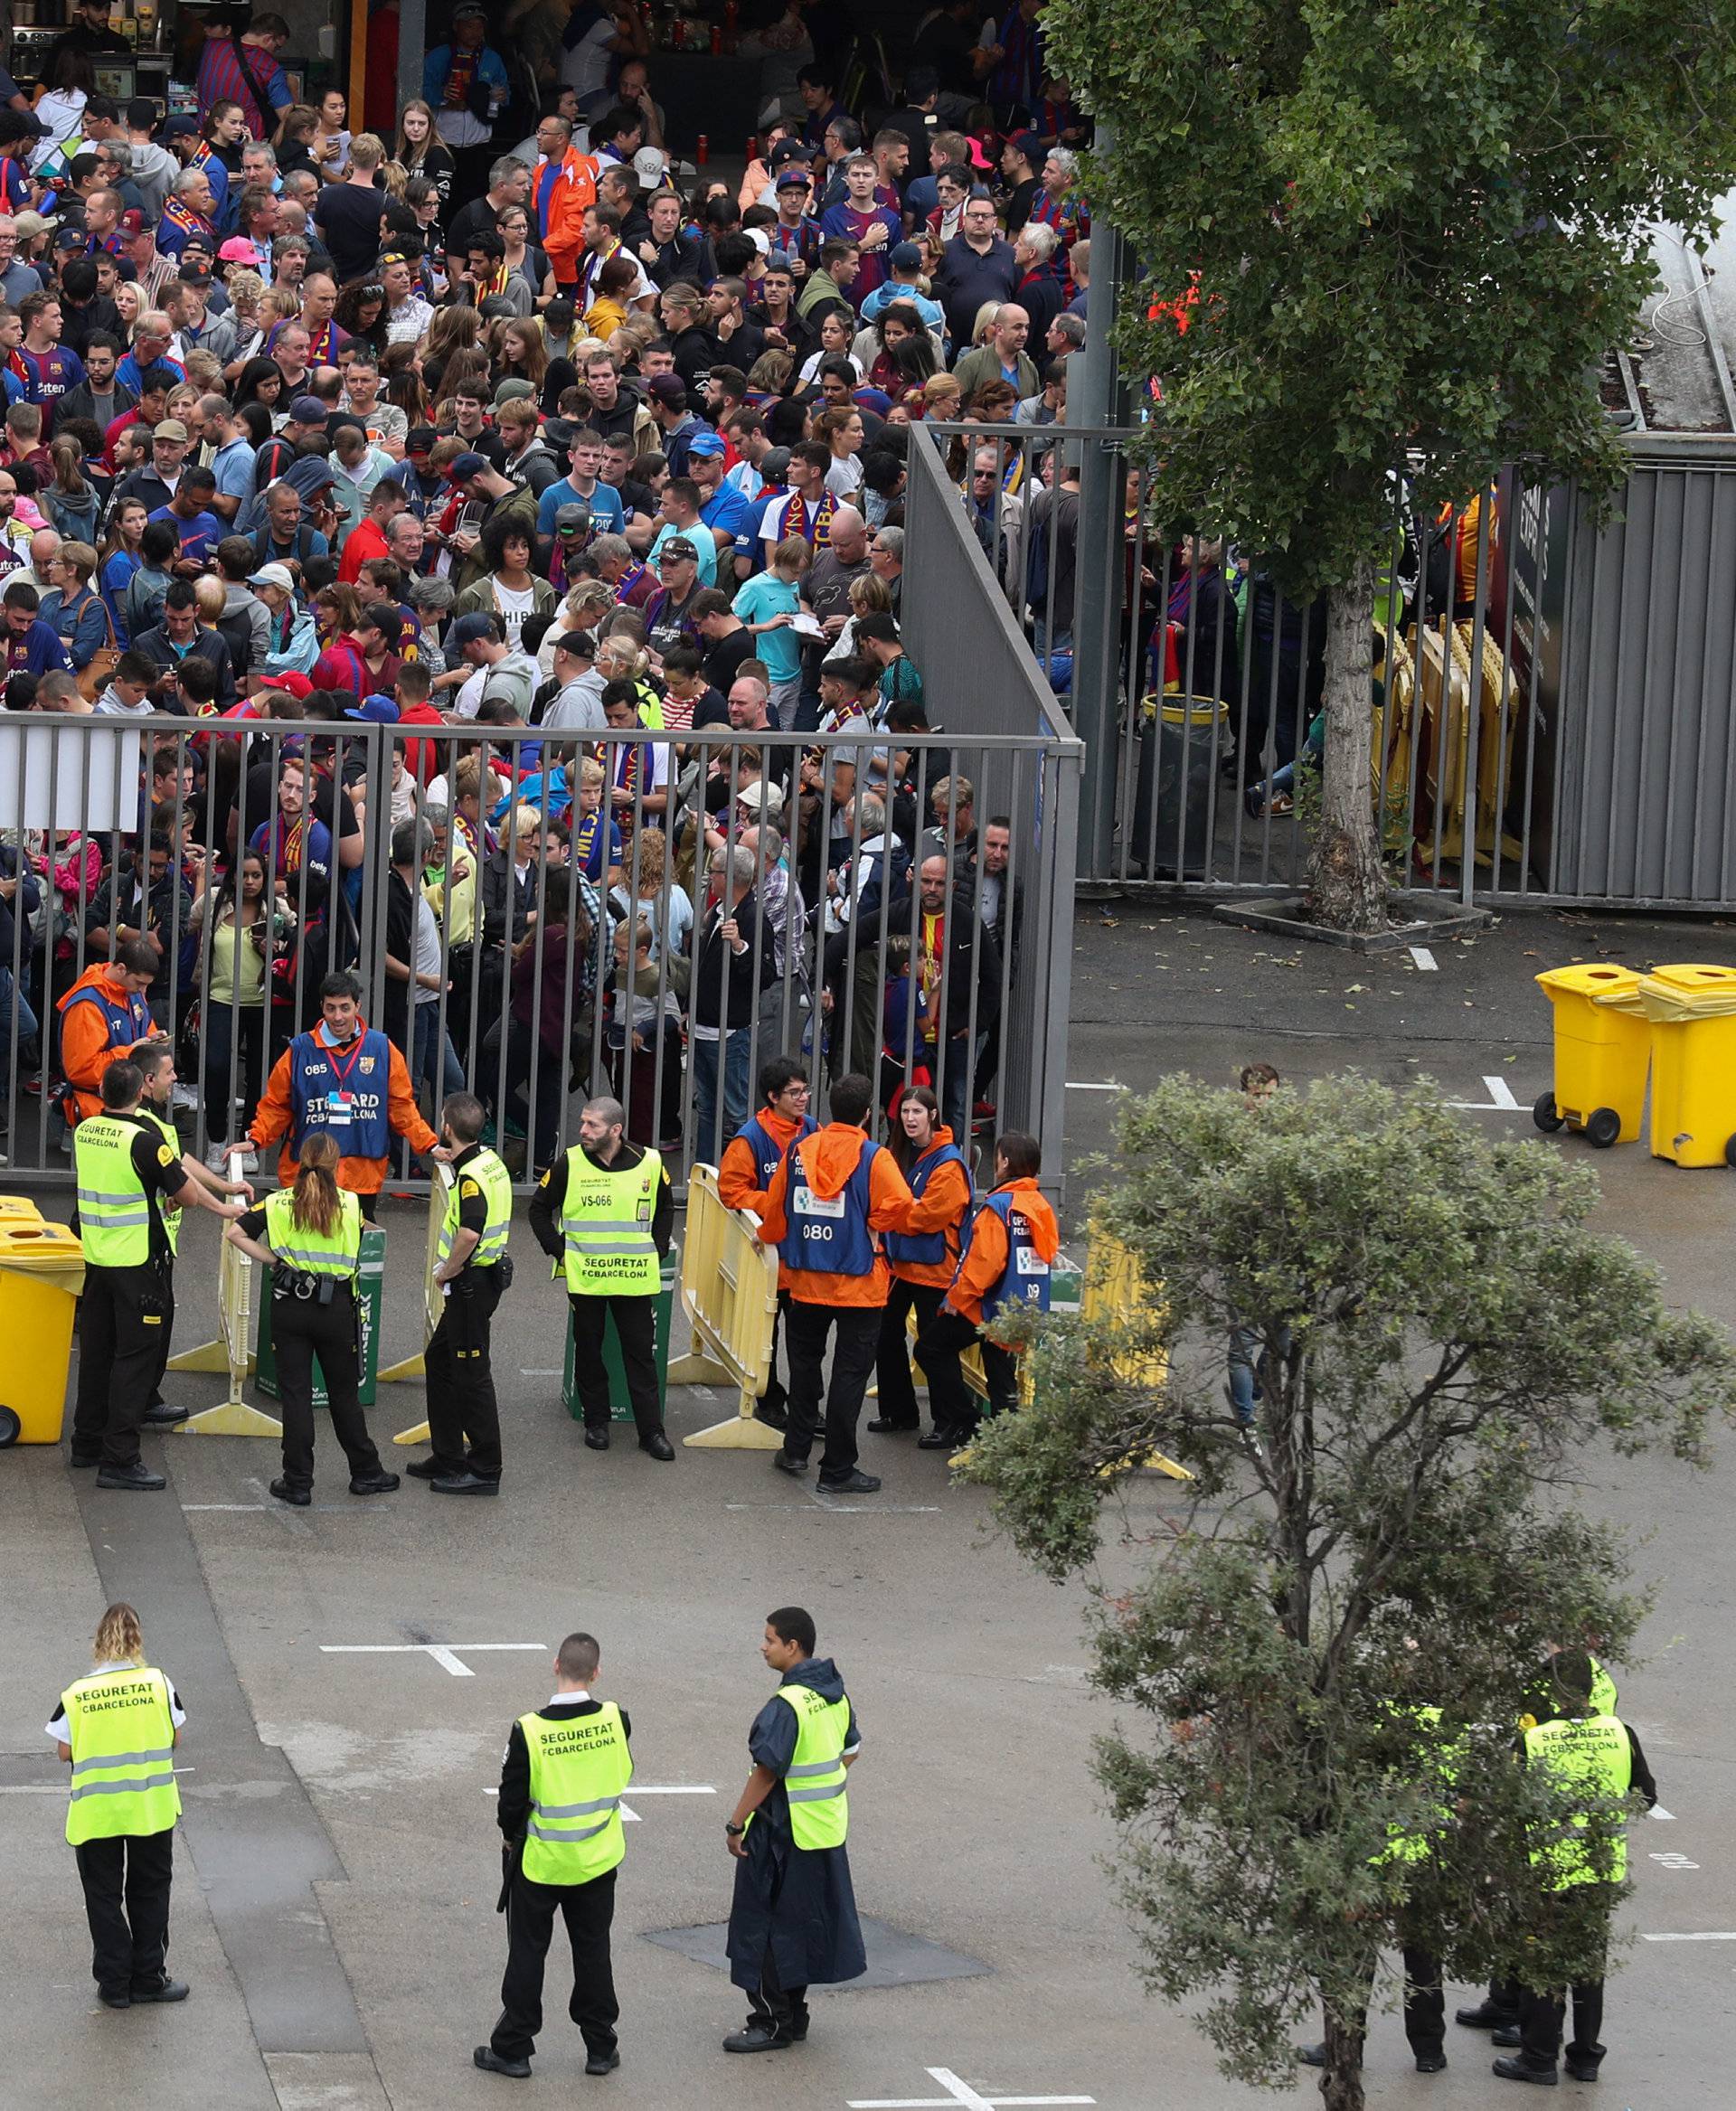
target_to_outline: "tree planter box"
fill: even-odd
[[[1300,894],[1216,904],[1212,914],[1219,919],[1267,932],[1316,941],[1360,954],[1382,952],[1429,940],[1458,937],[1488,925],[1493,912],[1448,900],[1427,891],[1394,891],[1389,895],[1389,913],[1393,920],[1384,931],[1363,935],[1328,928],[1309,920]]]

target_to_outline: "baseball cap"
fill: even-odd
[[[460,4],[454,8],[449,19],[453,21],[476,18],[486,19],[487,10],[480,0],[460,0]]]
[[[304,700],[312,693],[314,685],[310,677],[298,672],[287,672],[277,674],[271,678],[270,685]]]
[[[32,211],[27,211],[15,215],[16,228],[21,240],[32,240],[44,233],[54,222],[52,219]],[[131,217],[140,217],[136,214]]]
[[[152,441],[160,440],[188,442],[190,436],[185,424],[179,419],[166,419],[158,423],[152,430]]]
[[[760,474],[765,481],[773,483],[781,482],[788,473],[792,457],[790,449],[779,447],[770,449],[760,463]]]
[[[792,271],[792,259],[788,251],[781,250],[769,250],[767,254],[765,261],[767,272],[777,270],[788,274]]]
[[[536,390],[527,379],[510,377],[501,381],[495,390],[494,401],[497,409],[511,401],[534,397]]]
[[[557,533],[570,530],[581,532],[590,528],[592,518],[591,510],[588,505],[578,504],[567,504],[557,507],[554,518],[554,523]]]
[[[250,586],[269,585],[288,592],[295,591],[295,580],[286,565],[269,561],[248,577],[247,583]]]
[[[181,265],[176,275],[178,281],[203,290],[210,287],[212,280],[212,274],[207,267],[198,262],[187,262]]]
[[[811,158],[814,149],[798,138],[788,137],[778,142],[771,149],[768,161],[768,167],[776,172],[794,161],[808,162]]]
[[[891,250],[889,259],[892,269],[898,271],[912,271],[920,269],[922,261],[922,252],[916,244],[909,242],[899,242]]]
[[[70,226],[61,226],[54,236],[52,246],[58,250],[83,250],[87,238],[82,230]]]
[[[1006,142],[1007,146],[1034,165],[1040,163],[1043,158],[1042,140],[1036,131],[1026,129],[1012,134]]]
[[[662,179],[665,164],[665,155],[654,146],[646,146],[637,150],[632,157],[632,167],[641,184],[648,188],[655,188]]]
[[[406,440],[406,453],[412,456],[430,453],[439,437],[435,429],[425,426],[417,426],[409,430]]]
[[[289,408],[289,418],[293,422],[325,425],[329,414],[327,406],[319,399],[307,394],[294,398]]]
[[[376,724],[391,724],[398,722],[401,716],[400,707],[392,698],[382,693],[373,693],[364,698],[358,706],[346,708],[343,714],[345,718]]]
[[[811,176],[805,168],[788,166],[775,179],[775,190],[791,189],[807,190],[811,184]]]
[[[165,138],[179,137],[196,137],[201,129],[197,117],[184,113],[168,116],[163,127],[163,134]]]
[[[119,231],[127,237],[135,237],[145,231],[147,224],[146,217],[142,212],[136,209],[129,209],[122,213],[118,223]]]
[[[727,452],[725,441],[714,431],[703,431],[695,435],[689,442],[687,450],[690,457],[695,457],[706,458],[721,457]]]
[[[456,483],[465,481],[486,471],[490,466],[487,457],[478,452],[467,451],[461,454],[453,461],[448,473],[450,480]]]
[[[260,262],[259,251],[252,241],[243,237],[231,237],[222,244],[218,253],[220,260],[228,263],[239,263],[256,268]]]
[[[476,612],[462,617],[453,625],[450,634],[450,643],[456,649],[494,636],[495,619],[486,614]]]
[[[658,561],[672,557],[696,561],[698,553],[694,543],[685,536],[673,536],[665,539],[661,544],[657,552]]]
[[[686,402],[686,385],[679,374],[671,373],[656,375],[648,383],[648,392],[658,401],[672,404]]]
[[[781,813],[784,802],[783,791],[778,785],[761,779],[749,783],[739,789],[735,796],[735,805],[750,812],[763,814],[769,810],[773,814]]]

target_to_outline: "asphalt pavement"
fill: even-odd
[[[586,2082],[555,1947],[531,2102],[569,2087],[637,2111],[822,2111],[875,2103],[1091,2102],[1114,2111],[1244,2105],[1184,2016],[1146,1997],[1105,1860],[1115,1843],[1087,1769],[1110,1711],[1087,1687],[1080,1595],[1039,1582],[989,1531],[984,1498],[948,1484],[943,1458],[864,1435],[881,1495],[829,1503],[773,1474],[763,1455],[685,1450],[659,1465],[620,1434],[608,1455],[587,1452],[559,1399],[564,1310],[520,1215],[517,1279],[495,1326],[508,1475],[497,1503],[441,1500],[411,1481],[392,1498],[354,1500],[326,1441],[313,1509],[287,1513],[263,1494],[277,1463],[268,1442],[185,1437],[147,1440],[172,1476],[163,1496],[102,1495],[46,1447],[0,1454],[0,1970],[6,1986],[0,2105],[125,2100],[134,2111],[453,2111],[514,2094],[468,2063],[494,2019],[505,1942],[491,1793],[510,1720],[546,1698],[552,1646],[579,1626],[602,1640],[600,1690],[630,1710],[637,1780],[615,1927],[624,2066],[606,2081]],[[1530,1102],[1550,1083],[1549,1014],[1530,977],[1569,958],[1736,960],[1736,934],[1721,927],[1527,915],[1429,951],[1360,958],[1283,943],[1209,919],[1126,906],[1080,916],[1068,1113],[1071,1155],[1103,1150],[1117,1095],[1177,1068],[1221,1083],[1257,1058],[1296,1078],[1353,1068],[1390,1081],[1422,1075],[1489,1133],[1531,1134]],[[1722,1474],[1591,1459],[1584,1500],[1640,1534],[1636,1562],[1659,1587],[1643,1664],[1621,1669],[1623,1710],[1640,1731],[1671,1817],[1635,1828],[1631,1946],[1611,1980],[1599,2101],[1618,2111],[1710,2111],[1731,2101],[1722,2036],[1736,1965],[1736,1834],[1723,1706],[1736,1664],[1727,1491]],[[852,1858],[862,1911],[946,1956],[887,1941],[879,1984],[816,1995],[813,2037],[793,2051],[736,2060],[718,2048],[745,2008],[722,1971],[648,1937],[722,1922],[731,1886],[721,1825],[746,1767],[745,1729],[769,1687],[756,1645],[767,1608],[808,1603],[859,1708],[865,1753],[852,1778]],[[171,1965],[194,1985],[184,2007],[110,2013],[97,2003],[64,1819],[64,1776],[41,1732],[109,1596],[129,1596],[189,1708]],[[1640,1145],[1597,1154],[1609,1223],[1661,1262],[1674,1296],[1736,1321],[1727,1259],[1736,1202],[1728,1176],[1654,1162]],[[1445,2076],[1412,2075],[1396,2016],[1382,2017],[1369,2048],[1370,2100],[1450,2110],[1506,2099],[1482,2037],[1451,2030]],[[423,1211],[389,1202],[386,1357],[415,1348]],[[195,1220],[181,1263],[178,1347],[214,1332],[215,1238]],[[384,1386],[370,1420],[381,1437],[421,1418],[420,1385]],[[670,1398],[676,1439],[728,1414],[729,1399],[688,1389]],[[1136,1528],[1180,1507],[1172,1484],[1150,1480],[1130,1500]],[[186,1378],[176,1390],[195,1407],[221,1397],[216,1380]],[[1065,1216],[1075,1221],[1097,1172],[1074,1171]]]

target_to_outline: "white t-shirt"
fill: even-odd
[[[614,16],[607,14],[563,54],[561,69],[561,83],[574,90],[581,102],[606,89],[611,44],[618,32]]]
[[[515,591],[505,589],[496,579],[493,589],[496,612],[503,625],[507,644],[514,653],[518,653],[524,622],[533,613],[535,597],[533,587]]]

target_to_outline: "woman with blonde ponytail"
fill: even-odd
[[[167,1676],[145,1663],[141,1623],[132,1605],[118,1601],[107,1608],[95,1632],[92,1672],[68,1687],[46,1731],[72,1773],[65,1837],[74,1848],[93,1946],[93,1974],[102,2003],[112,2008],[183,2001],[190,1989],[165,1973],[175,1824],[181,1811],[172,1759],[186,1714]]]
[[[283,1475],[269,1484],[272,1496],[297,1508],[310,1504],[314,1471],[313,1365],[316,1354],[328,1397],[332,1429],[349,1460],[351,1494],[364,1496],[396,1491],[400,1476],[383,1469],[359,1403],[360,1343],[356,1278],[363,1220],[357,1197],[338,1187],[339,1146],[330,1132],[317,1129],[301,1145],[293,1187],[268,1194],[263,1204],[226,1227],[226,1238],[272,1272],[272,1330],[278,1362],[282,1414]]]

